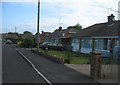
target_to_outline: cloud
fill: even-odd
[[[22,33],[27,30],[28,31],[29,31],[35,34],[37,31],[37,24],[33,22],[28,22],[26,23],[22,23],[16,26],[17,28],[17,32]]]
[[[112,13],[116,16],[116,20],[118,16],[117,12],[112,11],[114,10],[118,10],[118,1],[120,0],[53,0],[40,0],[41,2],[41,9],[42,11],[40,19],[40,31],[49,31],[53,32],[58,26],[62,25],[62,26],[64,29],[71,25],[76,25],[74,24],[80,23],[84,28],[97,23],[107,22],[107,16],[111,14]],[[21,25],[21,29],[18,31],[24,32],[20,30],[22,30],[27,29],[25,30],[30,30],[35,33],[36,31],[36,22],[28,22],[30,23],[23,24]],[[37,6],[37,0],[17,0],[17,2],[30,2],[30,4]],[[11,0],[4,0],[4,1],[11,2]],[[12,0],[14,2],[16,2],[16,0]],[[111,8],[112,8],[112,10],[108,9]],[[19,25],[18,27],[20,27]]]
[[[51,23],[55,23],[56,25],[56,20],[59,20],[60,17],[60,23],[62,23],[66,29],[67,26],[73,25],[79,23],[84,27],[85,27],[98,23],[106,22],[107,20],[107,16],[111,14],[112,12],[117,18],[117,14],[113,11],[108,9],[108,8],[112,8],[114,10],[118,10],[118,7],[115,5],[117,5],[119,0],[73,0],[75,1],[71,0],[56,0],[53,2],[50,1],[52,0],[44,0],[43,3],[40,3],[44,6],[42,7],[46,7],[49,8],[45,11],[53,9],[52,10],[52,12],[56,11],[54,10],[59,10],[59,12],[54,14],[57,15],[59,16],[57,17],[53,17],[53,16],[50,18],[51,17],[49,16],[45,16],[46,18],[45,20],[41,20],[43,21],[41,22],[45,24],[42,24],[42,27],[44,27],[46,22],[48,28],[53,27],[50,25],[54,25]],[[52,20],[48,20],[50,19],[51,19]],[[51,13],[53,14],[55,13]]]
[[[58,20],[55,18],[42,18],[41,20],[40,27],[40,31],[43,31],[41,30],[45,31],[49,31],[53,32],[56,28],[58,25]]]

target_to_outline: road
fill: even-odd
[[[3,44],[2,47],[2,83],[45,83],[45,81],[31,68],[27,62],[25,62],[25,61],[18,53],[15,49],[15,48],[8,44],[7,45]]]
[[[21,48],[16,48],[31,61],[42,74],[53,83],[97,83],[97,82],[91,79],[87,76],[86,76],[81,73],[67,67],[65,65],[56,63],[43,57],[25,49]],[[3,57],[3,83],[45,83],[45,82],[33,69],[18,53],[12,45],[3,45],[2,49],[3,49],[2,55]]]

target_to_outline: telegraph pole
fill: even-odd
[[[37,50],[39,50],[39,17],[40,5],[40,0],[38,0],[38,12],[37,25]]]

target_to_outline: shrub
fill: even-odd
[[[20,46],[23,47],[28,48],[35,47],[36,46],[36,42],[35,44],[34,39],[30,38],[26,38],[25,40],[24,38]]]

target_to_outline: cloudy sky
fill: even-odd
[[[60,26],[64,27],[62,28],[64,29],[70,26],[74,25],[78,23],[82,25],[83,27],[84,28],[94,24],[99,23],[107,22],[107,16],[111,14],[112,12],[115,16],[115,19],[118,20],[118,1],[120,1],[120,0],[39,0],[41,1],[40,5],[40,33],[43,29],[43,31],[48,31],[52,32]],[[15,26],[17,30],[16,31],[20,33],[24,32],[26,30],[36,33],[37,17],[37,1],[35,0],[24,0],[24,2],[19,0],[13,0],[11,3],[10,0],[3,0],[2,7],[2,30],[4,33],[10,31],[15,32]]]

